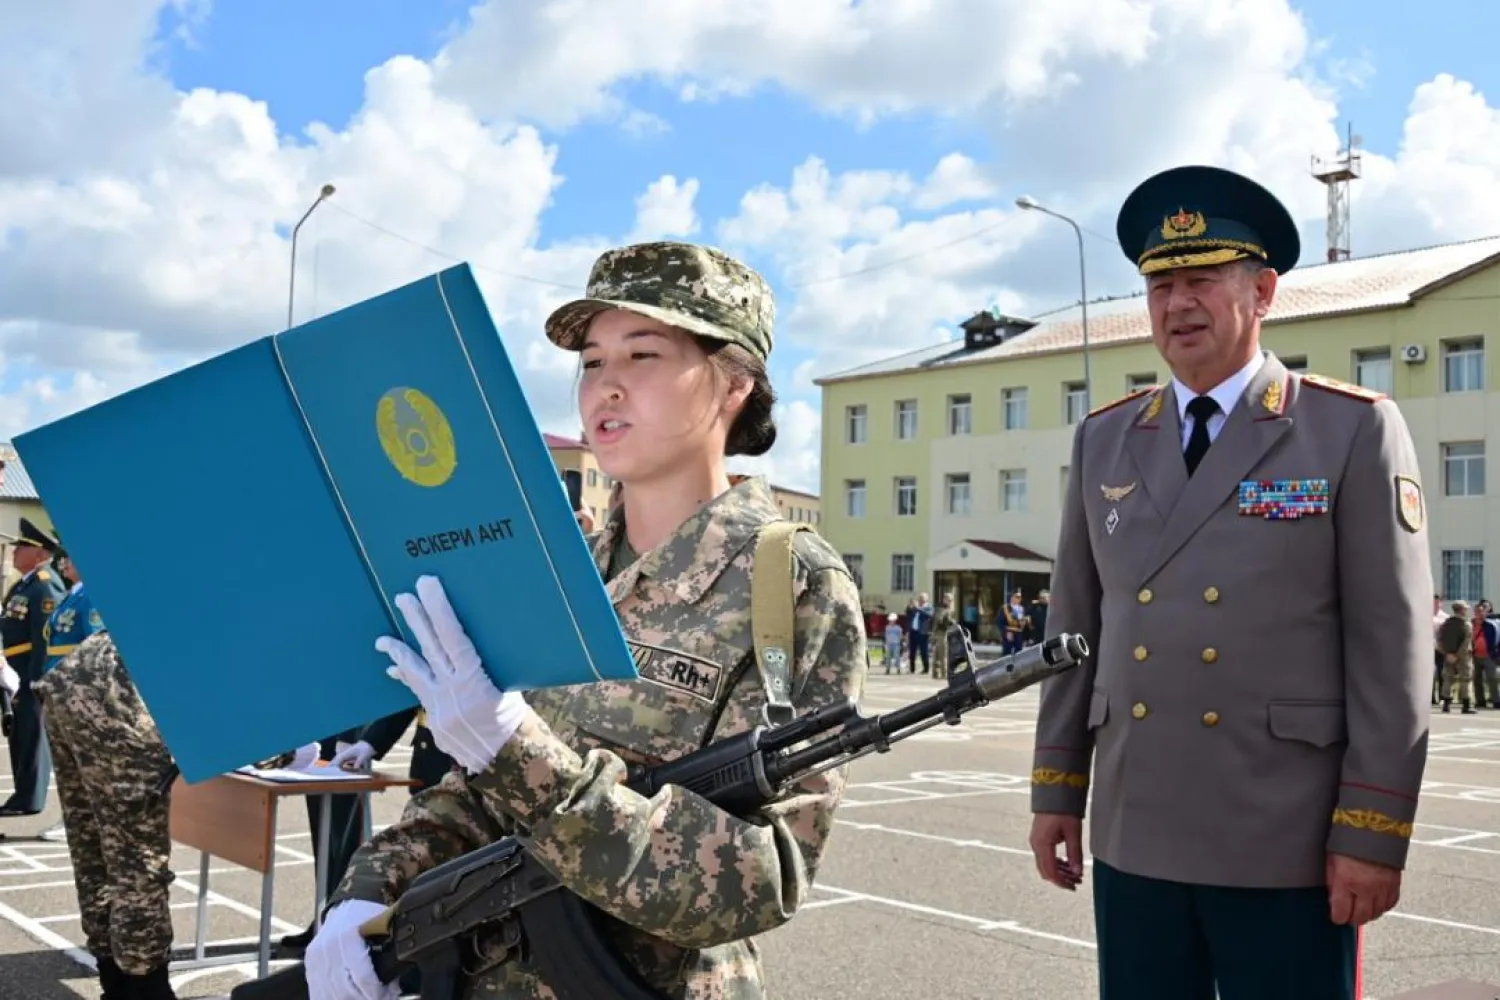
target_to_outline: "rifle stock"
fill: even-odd
[[[417,878],[397,903],[361,926],[378,978],[393,983],[412,967],[420,969],[423,1000],[459,1000],[464,946],[477,931],[498,932],[514,959],[530,965],[560,1000],[663,1000],[628,964],[616,958],[606,922],[614,919],[572,892],[530,856],[514,838],[507,838],[433,868]],[[654,767],[632,767],[626,784],[647,797],[670,783],[700,795],[729,812],[746,817],[774,799],[788,785],[879,751],[940,723],[958,725],[967,712],[1006,697],[1074,666],[1090,654],[1083,637],[1067,633],[995,661],[975,666],[968,636],[957,624],[949,629],[948,681],[944,690],[884,715],[862,716],[854,699],[825,706],[780,726],[755,728]],[[232,989],[229,1000],[306,1000],[310,997],[302,963]]]

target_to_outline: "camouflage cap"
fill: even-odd
[[[650,242],[611,249],[602,254],[593,264],[584,298],[563,305],[551,314],[544,325],[550,341],[568,350],[581,350],[592,317],[608,309],[624,309],[698,336],[737,344],[764,361],[772,349],[775,314],[774,296],[767,282],[757,272],[714,247],[678,242]]]

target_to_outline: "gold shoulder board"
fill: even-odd
[[[1156,390],[1158,386],[1153,385],[1139,388],[1119,398],[1101,405],[1093,409],[1086,415],[1091,418],[1108,411]]]
[[[1386,398],[1384,393],[1354,384],[1312,373],[1303,373],[1301,379],[1303,384],[1335,394],[1371,403]]]

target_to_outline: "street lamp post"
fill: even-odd
[[[1091,397],[1090,356],[1087,305],[1087,293],[1084,246],[1082,232],[1077,223],[1068,217],[1043,206],[1030,196],[1023,196],[1016,199],[1016,204],[1020,209],[1040,211],[1068,223],[1073,229],[1078,241],[1082,340],[1082,348],[1085,386],[1085,411],[1092,410]]]
[[[323,184],[318,197],[309,207],[293,228],[291,239],[291,257],[288,300],[287,323],[287,330],[293,325],[293,312],[297,242],[299,230],[318,206],[325,200],[334,194],[336,188],[331,184]]]

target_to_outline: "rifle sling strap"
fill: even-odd
[[[770,725],[783,725],[795,718],[791,696],[790,662],[795,646],[795,598],[793,592],[793,542],[798,531],[810,530],[809,526],[779,519],[763,526],[757,539],[751,578],[751,613],[756,662],[767,700],[765,708],[766,723]]]

